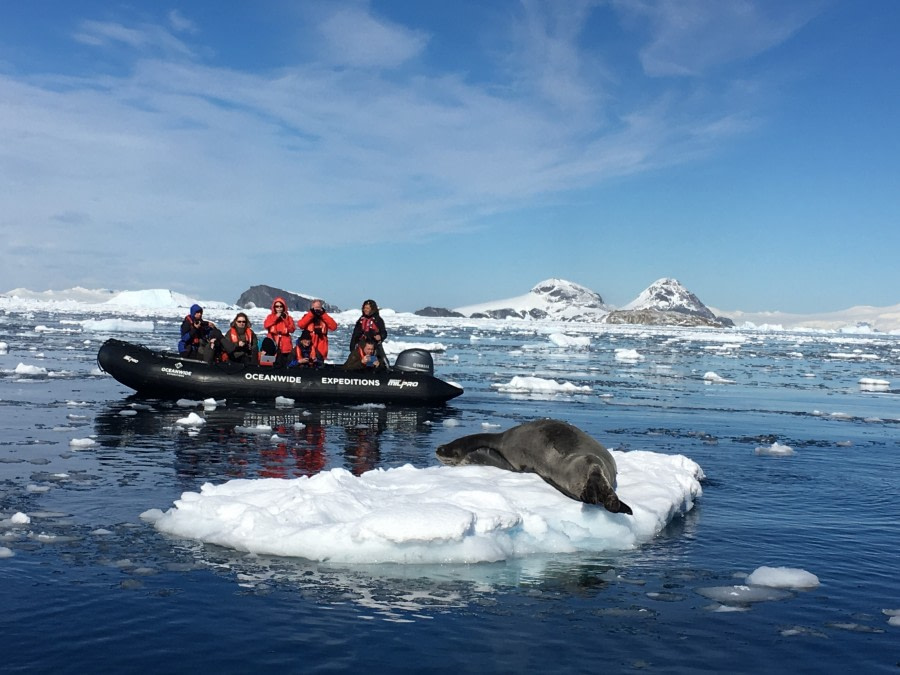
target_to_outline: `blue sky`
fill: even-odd
[[[0,289],[169,288],[203,299],[233,301],[250,285],[263,283],[318,296],[346,308],[373,296],[383,306],[411,312],[427,305],[454,307],[523,294],[543,278],[558,277],[586,285],[614,305],[623,306],[659,277],[676,277],[705,303],[723,310],[815,312],[900,303],[900,46],[900,3],[889,0],[519,2],[507,1],[236,2],[60,1],[3,4],[0,36]]]

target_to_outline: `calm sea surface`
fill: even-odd
[[[395,340],[445,345],[436,358],[437,375],[465,386],[466,393],[443,408],[276,407],[272,400],[207,411],[207,425],[189,433],[173,424],[188,411],[165,401],[142,401],[95,367],[96,350],[109,334],[84,332],[79,321],[97,316],[38,311],[0,313],[0,338],[10,349],[0,357],[0,522],[0,545],[14,554],[0,559],[0,668],[1,672],[330,672],[380,668],[387,672],[768,672],[899,672],[900,627],[890,626],[883,610],[900,608],[897,556],[900,545],[900,337],[793,334],[466,322],[428,324],[400,316],[388,322]],[[457,566],[338,566],[291,559],[258,557],[161,535],[138,517],[147,508],[167,509],[184,491],[235,478],[296,477],[339,466],[358,473],[377,467],[435,465],[434,448],[452,438],[481,431],[484,421],[507,427],[537,417],[565,418],[612,448],[686,455],[700,464],[707,476],[697,507],[639,550],[607,555],[566,555]],[[697,590],[732,585],[761,565],[802,568],[818,576],[821,586],[726,613]],[[514,396],[498,389],[519,374],[592,387],[590,395]],[[117,331],[114,336],[157,347],[173,346],[179,319],[131,316],[156,322],[153,332]],[[284,425],[283,445],[235,432],[235,426]],[[591,336],[591,350],[559,349],[547,338],[551,332]],[[795,449],[790,457],[759,456],[755,450],[777,442]],[[890,381],[887,391],[863,391],[861,377]],[[643,360],[618,362],[615,349],[634,349]],[[332,342],[335,353],[348,341],[343,327]],[[18,511],[31,516],[26,526],[7,522]],[[70,440],[94,438],[94,447],[70,447]],[[19,363],[47,371],[16,374]],[[708,371],[730,382],[707,384]]]

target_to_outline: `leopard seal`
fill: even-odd
[[[566,422],[552,419],[541,419],[518,425],[500,433],[481,433],[464,436],[436,448],[436,455],[441,463],[452,466],[465,465],[486,465],[516,472],[535,473],[568,497],[590,504],[599,504],[612,513],[632,514],[631,508],[619,499],[615,492],[617,470],[614,458],[604,446],[580,429]]]

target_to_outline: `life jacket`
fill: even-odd
[[[292,343],[290,335],[295,329],[295,323],[293,318],[287,313],[281,321],[272,319],[273,315],[270,314],[266,319],[264,325],[267,331],[268,336],[273,340],[279,353],[288,353],[291,351]]]
[[[236,328],[232,326],[226,335],[227,335],[232,343],[236,345],[239,340]],[[244,334],[247,342],[249,343],[256,338],[251,329],[247,328]],[[230,361],[229,354],[222,348],[219,360],[222,362],[226,362]]]
[[[361,330],[363,335],[369,335],[380,334],[380,328],[373,318],[364,315],[359,319]]]
[[[321,316],[318,325],[315,321],[316,317],[310,310],[298,322],[297,327],[302,330],[307,329],[311,334],[312,344],[317,353],[323,360],[327,357],[329,349],[328,330],[337,330],[337,324],[333,318],[326,313]]]
[[[298,363],[303,358],[312,359],[312,363],[300,364],[305,367],[312,367],[320,365],[323,361],[321,355],[317,352],[312,344],[310,344],[309,348],[303,347],[298,339],[297,343],[294,348],[294,358]]]

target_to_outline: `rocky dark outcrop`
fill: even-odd
[[[724,317],[707,317],[676,310],[668,311],[652,309],[637,309],[635,310],[615,310],[609,313],[604,319],[604,323],[615,324],[702,327],[734,327],[733,321]]]
[[[276,297],[283,297],[290,311],[307,311],[315,297],[308,297],[265,285],[256,285],[243,292],[236,302],[238,306],[246,309],[255,307],[270,308]],[[340,312],[339,308],[323,301],[323,306],[327,312]]]
[[[429,306],[414,312],[415,315],[425,317],[449,317],[464,318],[464,315],[449,309]]]

